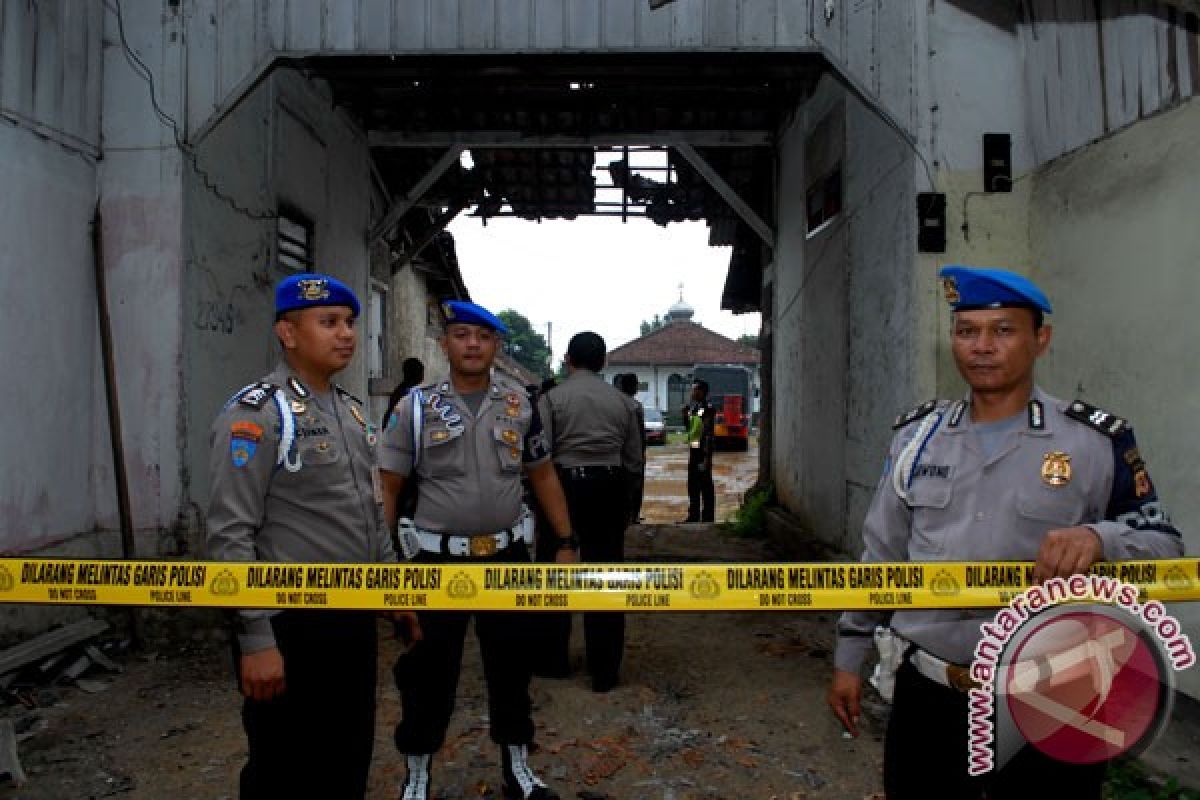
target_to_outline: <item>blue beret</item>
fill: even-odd
[[[317,273],[299,273],[285,278],[278,282],[275,289],[275,308],[276,314],[294,310],[320,306],[349,306],[357,317],[360,312],[360,304],[354,292],[344,283],[330,276]]]
[[[471,324],[491,328],[504,336],[509,332],[502,320],[480,305],[466,301],[451,300],[442,302],[442,310],[448,324],[453,323]]]
[[[952,265],[939,270],[946,299],[954,311],[1008,307],[1026,307],[1049,313],[1053,310],[1044,292],[1027,278],[1011,271],[991,268],[980,268]]]

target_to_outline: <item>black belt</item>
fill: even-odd
[[[618,475],[621,471],[621,468],[617,466],[588,466],[570,467],[558,466],[558,472],[560,476],[573,480],[583,480],[604,477],[610,477]]]

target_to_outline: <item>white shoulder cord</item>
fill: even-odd
[[[290,472],[298,472],[303,465],[298,451],[294,462],[290,457],[290,451],[295,440],[295,419],[282,389],[277,389],[274,396],[281,418],[281,435],[277,457],[276,466],[281,465]]]
[[[936,411],[924,418],[912,438],[899,453],[892,474],[892,485],[897,495],[906,503],[910,502],[910,490],[913,472],[928,441],[933,435],[944,416],[943,411]]]
[[[415,474],[419,462],[422,445],[423,421],[423,396],[419,388],[414,387],[411,391],[413,446],[413,458],[412,469]]]

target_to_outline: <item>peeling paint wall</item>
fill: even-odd
[[[102,15],[99,6],[81,6],[64,1],[34,4],[11,2],[0,4],[0,195],[0,292],[3,303],[0,321],[0,402],[6,410],[5,425],[0,428],[0,553],[18,553],[44,547],[94,529],[96,518],[91,466],[95,458],[108,462],[108,446],[94,451],[95,434],[108,432],[106,420],[93,414],[92,391],[100,364],[90,225],[95,208],[100,114],[100,66]]]
[[[784,135],[780,149],[778,239],[774,267],[772,474],[779,500],[802,517],[812,531],[826,543],[852,552],[859,547],[858,527],[877,480],[889,437],[886,421],[916,394],[914,320],[912,313],[913,198],[915,171],[912,153],[898,133],[831,78],[825,78]],[[806,213],[806,189],[839,162],[842,170],[842,212],[823,226],[809,232]]]
[[[194,172],[186,177],[187,228],[185,393],[188,400],[186,431],[189,500],[206,509],[208,501],[208,437],[212,421],[233,392],[267,374],[281,356],[271,328],[274,318],[273,285],[289,272],[275,263],[276,223],[272,217],[280,206],[292,208],[312,222],[315,268],[347,281],[365,305],[369,292],[370,271],[366,235],[370,222],[370,161],[361,131],[331,106],[330,99],[296,70],[283,69],[275,71],[217,126],[197,150],[198,161],[222,195],[233,198],[239,209],[218,195]],[[360,340],[359,352],[337,381],[365,401],[367,382],[365,351]]]
[[[1194,306],[1200,294],[1200,227],[1196,223],[1196,209],[1200,204],[1200,153],[1195,146],[1200,129],[1200,100],[1194,99],[1177,109],[1136,124],[1112,137],[1041,169],[1035,177],[1030,212],[1031,246],[1035,261],[1043,265],[1041,281],[1055,304],[1054,338],[1049,355],[1041,363],[1041,381],[1061,397],[1079,396],[1130,419],[1160,496],[1184,536],[1188,554],[1200,552],[1200,483],[1194,456],[1200,449],[1200,431],[1193,422],[1200,413],[1200,380],[1192,368],[1199,331]],[[1194,642],[1200,628],[1200,610],[1193,603],[1173,607]],[[1190,669],[1179,675],[1181,686],[1192,695],[1200,694],[1200,674]]]

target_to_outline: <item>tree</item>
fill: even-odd
[[[759,345],[758,340],[758,334],[744,334],[737,339],[738,344],[752,348],[757,349]]]
[[[657,313],[651,321],[641,321],[640,328],[641,336],[645,336],[664,327],[665,323]]]
[[[502,320],[509,330],[504,346],[505,352],[519,364],[538,377],[545,377],[551,374],[550,361],[550,349],[544,336],[536,332],[528,319],[517,311],[509,308],[498,313],[498,317]]]

